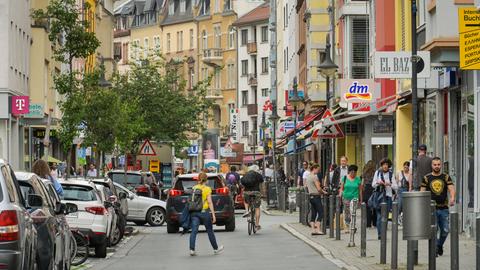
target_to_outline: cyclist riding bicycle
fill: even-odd
[[[253,165],[248,168],[248,172],[245,174],[241,180],[241,183],[244,188],[244,199],[246,212],[242,217],[246,217],[250,214],[248,210],[249,208],[249,204],[253,204],[253,208],[255,209],[255,224],[257,232],[262,227],[259,225],[260,217],[261,194],[260,189],[260,184],[264,182],[263,176],[259,173],[260,169],[257,165]]]

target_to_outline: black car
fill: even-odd
[[[27,208],[33,218],[37,233],[37,240],[38,244],[37,255],[37,263],[38,269],[43,269],[47,270],[52,269],[70,269],[71,254],[70,247],[71,234],[70,229],[64,219],[66,205],[54,202],[53,198],[41,179],[36,175],[32,173],[16,172],[15,174],[19,184],[22,195],[26,198],[34,196],[38,199],[34,206],[30,201],[27,201]]]
[[[180,223],[179,222],[182,210],[184,209],[188,196],[191,195],[192,189],[198,182],[198,174],[187,174],[178,176],[173,188],[168,191],[168,196],[166,205],[167,209],[167,233],[176,233],[179,231]],[[222,175],[218,174],[207,174],[208,178],[207,185],[212,188],[212,199],[215,210],[215,215],[217,220],[216,225],[219,226],[225,226],[226,231],[235,231],[235,222],[234,203],[229,190],[226,186]]]

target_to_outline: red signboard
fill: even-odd
[[[11,113],[14,115],[21,115],[28,114],[29,112],[29,96],[12,96],[11,101],[12,102],[11,107]]]

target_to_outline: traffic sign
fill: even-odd
[[[148,139],[146,140],[145,140],[141,148],[140,149],[139,155],[151,156],[155,156],[156,154],[156,153],[152,145]]]
[[[464,70],[480,70],[480,11],[474,7],[468,8],[458,8],[459,26],[459,46],[460,64],[460,68]]]
[[[330,111],[330,110],[327,109],[323,115],[319,125],[314,131],[312,135],[313,138],[343,138],[344,134],[342,130],[338,124],[331,124],[334,120]]]
[[[159,173],[160,171],[160,164],[159,160],[150,160],[149,169],[150,172],[155,173]]]

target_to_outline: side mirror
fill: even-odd
[[[135,197],[136,196],[132,193],[130,193],[128,198],[131,200],[133,200]]]
[[[119,195],[119,199],[122,200],[127,198],[127,194],[124,192],[120,192]]]
[[[43,205],[43,198],[41,196],[33,194],[29,194],[31,195],[28,195],[28,205],[31,207],[42,207]]]
[[[64,214],[66,210],[66,205],[63,203],[56,203],[54,211],[56,215],[60,214]]]
[[[78,212],[78,206],[75,204],[70,203],[66,203],[65,206],[65,214],[68,215],[68,214]]]
[[[107,208],[113,207],[113,204],[111,202],[107,201],[104,202],[104,207]]]

